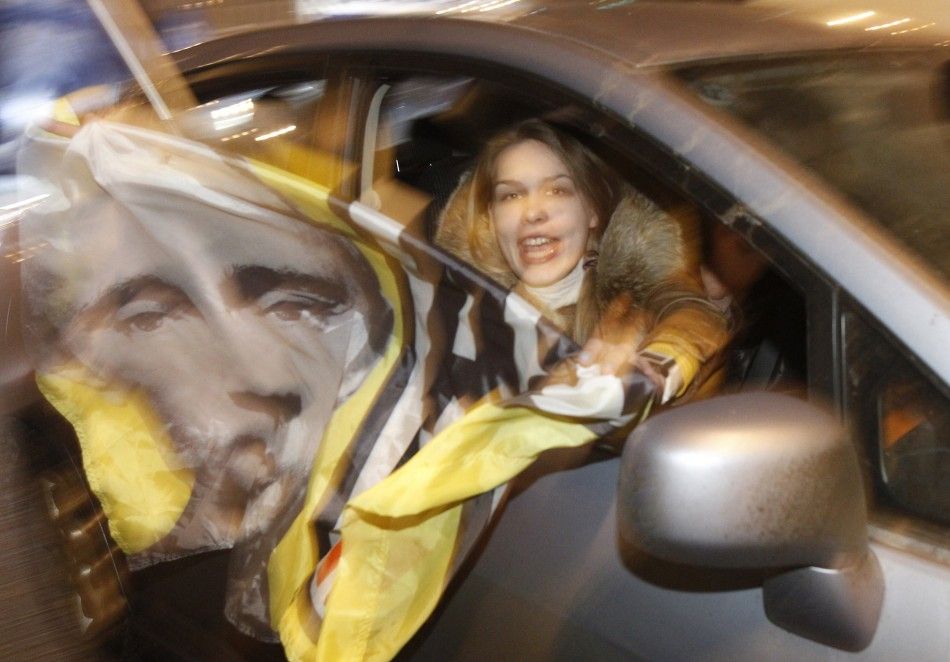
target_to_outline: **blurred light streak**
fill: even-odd
[[[933,22],[927,24],[912,28],[890,33],[892,35],[896,35],[908,33],[917,31],[934,26],[936,24]]]
[[[867,31],[875,31],[892,27],[905,23],[909,22],[911,19],[908,17],[882,24],[869,27],[864,30]]]
[[[220,139],[222,142],[226,142],[252,134],[257,132],[260,129],[254,128],[237,133],[231,135]]]
[[[395,2],[391,0],[338,0],[334,2],[326,2],[326,0],[296,0],[296,12],[298,16],[314,17],[325,16],[391,15],[422,14],[433,14],[435,7],[447,4],[446,0],[420,0]],[[454,9],[450,8],[444,13],[448,13]]]
[[[869,18],[877,14],[875,11],[866,11],[826,22],[826,26],[833,27],[853,23]]]
[[[186,10],[195,9],[199,9],[203,7],[209,7],[215,5],[223,4],[224,0],[206,0],[202,1],[181,4],[179,9]]]
[[[37,204],[49,196],[49,194],[44,193],[29,198],[5,205],[0,206],[0,211],[18,211],[30,206]]]
[[[239,102],[210,111],[212,119],[221,119],[254,112],[254,104],[252,99],[246,99]]]
[[[490,11],[513,3],[508,0],[490,0],[487,2],[483,2],[474,6],[461,10],[462,14],[473,12],[475,11],[482,12]]]
[[[0,207],[0,229],[17,221],[26,211],[39,204],[49,197],[49,194],[44,193]],[[9,260],[9,255],[6,256]]]
[[[37,244],[25,247],[18,250],[13,250],[3,255],[4,258],[13,263],[17,264],[33,257],[45,248],[49,244],[44,241]]]
[[[487,6],[482,7],[479,11],[484,12],[490,11],[514,4],[521,0],[502,0],[499,2],[494,2]]]
[[[249,121],[253,118],[253,113],[251,113],[230,118],[214,121],[213,126],[214,130],[219,131],[241,125]]]
[[[254,139],[256,141],[262,141],[270,139],[293,131],[297,128],[296,125],[290,125],[265,134],[259,136]]]
[[[245,123],[253,118],[254,114],[254,104],[252,99],[246,99],[239,102],[232,104],[210,111],[214,129],[218,131],[234,127]]]
[[[40,96],[16,97],[0,107],[0,121],[12,127],[21,127],[52,116],[54,101],[46,97]]]
[[[458,5],[440,10],[436,12],[435,11],[436,15],[441,15],[461,10],[465,8],[470,6],[479,4],[479,0],[469,0]]]

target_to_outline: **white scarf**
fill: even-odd
[[[580,259],[573,270],[561,279],[550,285],[539,287],[532,287],[522,283],[525,291],[532,298],[543,305],[551,311],[555,311],[566,306],[576,304],[578,300],[585,273],[583,264],[584,260]]]

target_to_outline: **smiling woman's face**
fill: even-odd
[[[524,140],[503,150],[496,160],[492,191],[491,218],[501,253],[519,280],[532,287],[542,287],[556,283],[573,270],[585,253],[589,232],[597,226],[598,218],[579,190],[570,170],[550,148],[537,140]]]

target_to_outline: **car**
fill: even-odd
[[[440,211],[488,138],[514,121],[541,116],[577,136],[632,185],[666,208],[687,208],[702,221],[707,266],[721,261],[722,274],[756,265],[755,284],[736,292],[745,324],[728,349],[719,395],[664,408],[637,427],[623,446],[599,443],[581,450],[552,449],[490,499],[491,529],[470,546],[437,608],[397,655],[402,659],[793,659],[940,660],[950,658],[950,441],[947,437],[950,321],[947,120],[950,103],[949,40],[933,25],[866,15],[842,23],[770,8],[703,3],[605,2],[534,5],[492,21],[490,2],[473,22],[465,6],[425,16],[344,19],[249,30],[172,53],[179,86],[128,93],[135,111],[167,101],[166,116],[147,121],[259,166],[270,182],[307,180],[320,187],[327,209],[368,231],[398,236],[405,252],[431,246]],[[8,494],[24,494],[37,473],[67,535],[66,558],[91,545],[96,581],[80,585],[87,637],[70,624],[37,639],[92,655],[169,659],[282,657],[281,648],[244,639],[220,619],[228,554],[215,552],[127,572],[125,563],[81,477],[72,432],[36,391],[33,367],[46,342],[39,334],[15,338],[33,256],[49,250],[24,229],[3,267],[9,308],[3,397],[12,467]],[[43,539],[42,508],[32,507],[21,526],[41,529],[11,543],[11,553],[37,560],[28,540]],[[68,601],[56,579],[46,578],[36,604]],[[323,242],[301,236],[298,242],[332,265],[341,258]],[[357,291],[354,308],[386,318],[385,304]],[[189,389],[196,411],[215,421],[218,404]],[[11,208],[8,231],[38,199]],[[155,328],[156,318],[133,317],[142,328]],[[188,245],[170,229],[171,248]],[[55,535],[43,548],[57,559]],[[241,451],[257,458],[253,439]],[[21,635],[6,622],[9,643]]]

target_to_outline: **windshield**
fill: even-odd
[[[950,207],[950,68],[945,60],[928,51],[877,56],[811,56],[774,61],[695,67],[679,72],[702,100],[730,112],[764,133],[796,159],[827,180],[944,276],[950,276],[950,235],[947,231],[947,211]]]

